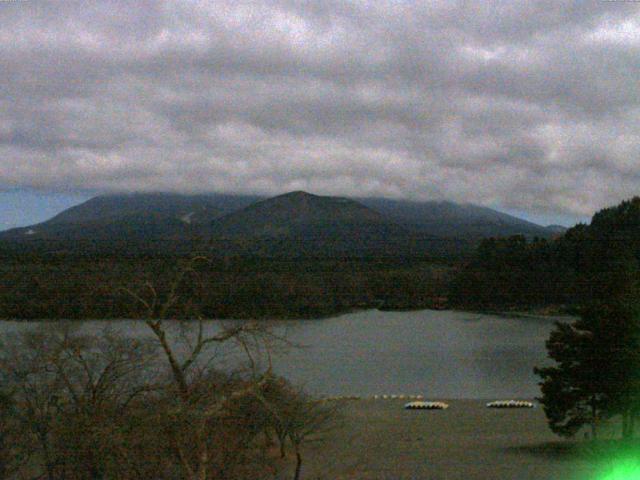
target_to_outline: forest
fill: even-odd
[[[315,318],[363,308],[428,308],[442,305],[453,267],[445,262],[418,258],[398,259],[300,258],[287,260],[280,259],[206,256],[206,260],[197,264],[204,287],[199,298],[201,315],[208,318]],[[133,289],[151,280],[161,289],[166,287],[176,268],[190,260],[191,256],[146,256],[86,255],[25,253],[20,255],[7,255],[0,264],[2,282],[0,286],[0,317],[19,319],[96,319],[135,318],[137,313],[121,296],[122,288]]]
[[[455,276],[450,287],[450,301],[452,305],[468,309],[487,309],[502,310],[559,307],[569,311],[598,300],[608,300],[623,293],[635,285],[639,276],[640,240],[640,198],[636,197],[615,206],[601,210],[594,215],[589,225],[578,224],[557,239],[551,240],[536,239],[529,241],[520,236],[498,239],[486,239],[478,246],[473,259],[465,264]]]
[[[217,251],[203,250],[202,255],[208,259],[197,266],[204,286],[200,300],[200,314],[207,318],[314,318],[366,308],[400,309],[447,308],[489,311],[526,310],[572,312],[594,298],[606,297],[629,277],[637,276],[640,247],[640,198],[635,198],[596,213],[590,225],[578,224],[556,239],[528,238],[521,236],[483,239],[472,252],[446,256],[425,255],[420,256],[350,257],[276,257],[225,255]],[[190,259],[193,254],[125,254],[121,253],[21,251],[0,251],[0,318],[23,319],[93,319],[134,318],[137,313],[121,297],[122,288],[133,288],[151,280],[162,289],[176,268]]]

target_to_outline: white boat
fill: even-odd
[[[416,401],[405,403],[404,407],[405,409],[414,410],[439,410],[446,409],[450,406],[443,402]]]
[[[486,404],[486,408],[533,408],[536,406],[531,402],[527,401],[511,400],[500,400],[498,401],[493,401]]]

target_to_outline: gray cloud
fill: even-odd
[[[278,193],[295,188],[341,195],[380,195],[418,199],[447,198],[545,215],[580,216],[639,192],[640,164],[640,5],[631,2],[539,1],[457,2],[238,0],[166,2],[154,1],[50,2],[2,2],[0,10],[0,185],[54,189],[214,191]]]

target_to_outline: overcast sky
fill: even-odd
[[[6,211],[25,207],[17,201],[9,205],[7,198],[69,199],[70,204],[92,192],[167,190],[185,192],[209,191],[272,194],[301,189],[320,194],[454,200],[485,205],[539,219],[567,223],[589,217],[594,211],[640,192],[640,3],[631,1],[413,1],[238,1],[68,1],[0,1],[0,190],[4,190],[0,226],[21,223],[7,219]]]

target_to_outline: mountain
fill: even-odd
[[[361,198],[361,203],[375,210],[411,231],[443,237],[475,237],[480,238],[496,236],[508,236],[520,234],[530,237],[550,237],[556,231],[492,209],[471,204],[461,204],[445,201],[435,201],[417,202],[379,198]]]
[[[59,224],[83,224],[101,222],[118,221],[124,218],[140,218],[149,217],[180,220],[186,223],[195,223],[206,222],[211,219],[243,207],[255,201],[259,197],[243,197],[223,195],[185,195],[166,193],[151,193],[147,194],[128,194],[97,196],[77,206],[68,209],[57,215],[43,224],[49,226]]]
[[[69,209],[43,223],[0,233],[0,241],[5,245],[18,245],[22,248],[36,247],[51,250],[77,251],[160,252],[191,251],[197,245],[228,253],[267,255],[395,255],[451,254],[467,248],[482,237],[521,234],[528,236],[551,237],[555,231],[488,208],[444,202],[414,202],[374,198],[356,199],[315,195],[299,191],[268,198],[234,195],[184,195],[164,193],[110,195],[96,197]]]
[[[47,242],[88,241],[105,243],[114,242],[140,242],[177,241],[207,229],[213,219],[242,208],[256,201],[261,197],[212,194],[214,195],[184,195],[168,193],[135,193],[98,196],[64,211],[47,221],[32,226],[14,229],[0,233],[0,240],[17,240],[42,243]]]
[[[568,229],[567,227],[560,225],[553,224],[545,227],[548,231],[555,235],[561,235],[565,233]]]
[[[390,219],[356,201],[345,198],[313,195],[302,191],[296,191],[260,201],[215,220],[212,225],[214,234],[219,233],[225,236],[251,236],[314,235],[325,235],[344,231],[392,228],[393,224]]]
[[[389,254],[391,248],[407,251],[406,243],[409,233],[390,219],[356,201],[340,197],[319,196],[300,191],[296,191],[260,201],[217,219],[212,223],[211,237],[252,244],[252,252],[270,255],[316,255],[320,254],[359,255],[380,255]]]

